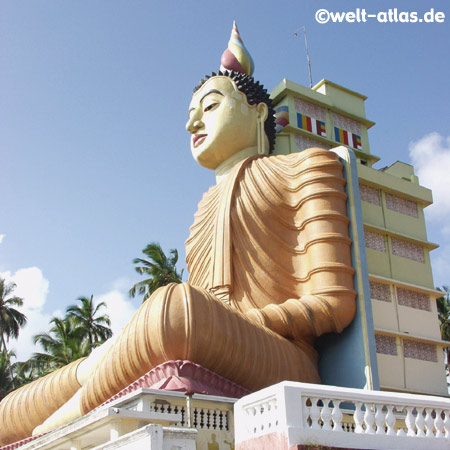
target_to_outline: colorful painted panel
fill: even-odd
[[[281,106],[275,110],[275,130],[277,134],[281,131],[290,123],[289,118],[289,110],[288,106]]]
[[[359,185],[360,189],[360,192],[361,200],[375,205],[380,206],[380,201],[379,190],[363,185]]]
[[[402,257],[410,259],[419,262],[424,263],[424,252],[422,247],[418,245],[400,239],[392,238],[392,251],[393,255]]]
[[[317,140],[301,135],[295,135],[295,143],[297,150],[304,150],[310,148],[317,147],[327,149],[327,150],[331,148],[331,147]]]
[[[336,141],[340,143],[357,149],[360,150],[362,149],[361,138],[360,136],[352,133],[340,128],[336,127],[334,127],[334,136]]]
[[[297,127],[316,134],[320,136],[326,136],[326,131],[325,122],[314,119],[301,113],[297,113]]]
[[[404,306],[427,311],[431,311],[431,307],[430,300],[429,296],[426,294],[414,291],[401,288],[397,288],[397,294],[398,304]]]
[[[365,239],[365,243],[367,248],[375,250],[382,252],[386,251],[385,243],[385,239],[384,235],[377,233],[371,232],[366,230],[364,231]]]
[[[375,334],[375,338],[376,350],[377,353],[395,356],[397,355],[396,337]]]
[[[391,302],[391,296],[390,289],[389,285],[384,284],[371,281],[370,282],[370,286],[371,298],[374,299],[387,302]]]
[[[388,209],[413,217],[418,218],[417,204],[415,202],[396,196],[386,193],[386,205]]]
[[[412,358],[432,362],[437,362],[437,355],[436,346],[431,344],[410,340],[404,340],[403,343],[404,352],[404,356],[408,358]]]

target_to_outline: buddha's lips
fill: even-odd
[[[206,136],[208,135],[204,134],[197,134],[193,136],[192,140],[193,142],[193,146],[196,147],[200,142],[198,141],[203,141]]]

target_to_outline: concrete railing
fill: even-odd
[[[293,382],[284,382],[249,395],[237,401],[234,408],[236,445],[236,449],[257,448],[262,445],[270,445],[280,449],[302,444],[314,444],[338,447],[365,449],[398,449],[419,450],[450,449],[450,399],[429,396],[353,389]]]

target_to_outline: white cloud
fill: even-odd
[[[24,299],[24,308],[28,310],[35,309],[40,309],[44,306],[49,290],[49,281],[45,279],[40,269],[36,267],[32,267],[20,269],[12,275],[9,271],[1,275],[8,280],[18,285],[14,291],[14,294]]]
[[[32,339],[34,335],[45,330],[49,321],[54,314],[47,314],[43,310],[49,290],[49,282],[43,275],[42,271],[38,267],[22,268],[12,274],[10,271],[0,273],[0,277],[4,278],[9,283],[14,282],[17,286],[12,295],[23,298],[24,302],[23,306],[18,308],[27,318],[27,323],[25,327],[20,330],[19,339],[9,341],[9,348],[14,349],[18,360],[22,361],[28,359],[33,352],[40,351],[34,345]]]
[[[132,303],[124,289],[113,288],[112,290],[104,294],[94,296],[94,300],[97,302],[105,302],[107,306],[106,312],[109,316],[111,321],[111,327],[114,334],[115,335],[120,332],[129,321],[137,309]]]
[[[444,137],[437,133],[436,131],[425,136],[416,142],[412,142],[409,147],[410,156],[421,185],[430,188],[433,192],[433,204],[426,210],[430,217],[442,218],[450,216],[450,202],[449,198],[450,188],[450,177],[448,173],[450,166],[450,136]]]
[[[1,244],[5,236],[4,234],[0,234],[0,244]]]
[[[436,285],[450,284],[450,260],[448,256],[450,252],[450,177],[448,173],[450,166],[450,136],[445,137],[436,132],[425,135],[425,136],[416,142],[412,142],[409,147],[410,156],[421,185],[431,189],[433,193],[433,204],[425,209],[425,215],[427,219],[428,239],[439,244],[440,248],[431,252],[431,256],[434,280]]]

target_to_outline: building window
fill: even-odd
[[[370,288],[371,298],[374,299],[387,302],[391,302],[391,296],[390,289],[389,285],[384,284],[371,281],[370,282]]]
[[[437,351],[435,345],[405,339],[403,342],[404,354],[405,357],[410,358],[422,360],[432,362],[437,362]]]
[[[397,294],[398,304],[404,306],[427,311],[431,311],[431,305],[429,297],[427,294],[421,293],[414,291],[401,288],[397,288]]]
[[[376,350],[377,353],[395,356],[397,355],[396,337],[375,334],[375,338]]]
[[[364,185],[360,185],[359,188],[360,188],[360,192],[361,200],[372,204],[380,206],[380,201],[379,190]]]
[[[386,252],[385,239],[384,235],[377,233],[371,232],[366,230],[364,233],[365,235],[365,244],[367,248],[375,250],[382,252]]]
[[[412,243],[400,239],[392,238],[392,249],[393,255],[402,257],[410,259],[419,262],[424,263],[424,252],[422,247]]]
[[[417,205],[415,202],[399,197],[386,193],[386,204],[387,208],[396,212],[417,218],[418,216]]]

